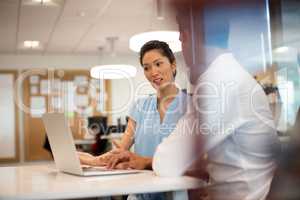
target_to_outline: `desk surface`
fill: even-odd
[[[151,171],[143,173],[127,175],[81,177],[57,172],[54,165],[33,165],[31,166],[5,167],[0,167],[0,172],[1,176],[0,181],[0,199],[6,200],[11,199],[52,199],[75,198],[99,197],[106,196],[110,196],[137,193],[173,191],[179,191],[201,187],[202,181],[189,177],[175,177],[171,178],[155,176]]]

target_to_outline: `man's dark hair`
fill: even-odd
[[[156,40],[152,40],[150,41],[149,41],[142,46],[140,52],[140,63],[143,67],[143,65],[142,61],[144,56],[148,51],[155,50],[159,50],[162,55],[168,58],[169,61],[172,65],[175,61],[175,57],[173,51],[172,51],[167,43],[162,41]],[[176,74],[176,70],[175,73],[173,75],[175,78]]]

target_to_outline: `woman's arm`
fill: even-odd
[[[129,118],[127,125],[127,127],[122,138],[120,142],[113,141],[114,145],[118,148],[114,150],[113,150],[99,156],[92,156],[91,154],[79,152],[78,153],[80,160],[81,164],[94,165],[99,166],[106,165],[106,164],[110,159],[113,154],[117,154],[121,152],[119,151],[129,150],[133,143],[133,138],[135,130],[136,124],[137,123],[133,120]]]
[[[127,125],[127,127],[120,142],[113,141],[113,143],[118,149],[125,150],[129,150],[133,143],[134,135],[136,126],[136,122],[133,119],[129,118]]]

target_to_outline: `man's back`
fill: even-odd
[[[267,99],[261,88],[255,81],[235,60],[231,54],[222,54],[215,59],[204,74],[199,79],[193,99],[196,104],[195,108],[197,119],[200,123],[198,125],[200,132],[197,132],[199,136],[188,136],[192,134],[182,134],[183,129],[178,127],[174,133],[159,146],[155,157],[163,156],[165,157],[169,154],[175,154],[177,161],[173,164],[179,166],[178,159],[186,161],[188,156],[191,163],[198,157],[206,153],[208,154],[208,169],[211,179],[211,185],[208,190],[212,199],[264,199],[267,194],[272,178],[275,166],[274,157],[275,150],[278,146],[278,140],[274,129],[272,117],[268,104]],[[159,169],[164,167],[162,163],[173,162],[169,159],[162,161],[164,159],[154,158],[154,167],[159,173]],[[181,145],[184,149],[193,148],[184,153],[180,157],[172,147]],[[190,165],[185,164],[185,168],[178,171],[185,172]],[[196,145],[195,140],[199,141],[198,147],[192,148],[191,145]],[[178,124],[183,127],[186,120],[183,119],[182,125]],[[199,146],[202,142],[204,146]]]

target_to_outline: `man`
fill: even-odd
[[[180,0],[175,4],[178,11],[178,20],[183,53],[185,61],[190,70],[190,82],[195,85],[193,98],[189,111],[178,123],[174,132],[159,145],[154,156],[152,165],[155,172],[161,176],[178,176],[186,174],[194,174],[206,164],[210,179],[207,189],[210,199],[231,200],[256,200],[265,199],[268,193],[275,167],[275,154],[279,145],[267,99],[261,87],[252,77],[236,60],[228,50],[230,23],[231,13],[236,12],[234,2],[247,3],[247,1],[241,1],[229,0],[225,2],[220,0],[200,1],[186,1]],[[123,161],[134,169],[134,164],[140,159],[130,152],[126,152],[119,155],[112,160],[110,167],[121,166]],[[207,161],[202,161],[207,154]]]
[[[178,21],[180,28],[180,37],[184,58],[190,70],[190,79],[195,86],[191,109],[178,123],[174,132],[159,145],[153,159],[153,169],[159,176],[179,176],[201,168],[202,158],[207,154],[207,167],[210,177],[210,182],[207,188],[210,199],[231,200],[256,200],[265,199],[268,193],[275,167],[275,154],[279,145],[267,99],[262,89],[247,71],[241,66],[227,49],[229,35],[230,17],[235,7],[218,0],[207,1],[180,1],[176,5],[179,10]]]

